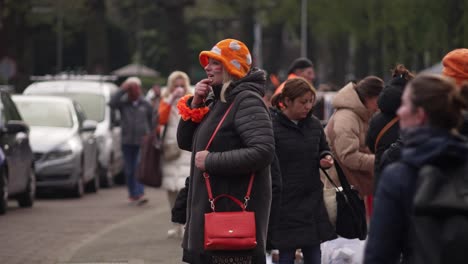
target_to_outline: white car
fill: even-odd
[[[51,189],[69,189],[74,197],[81,197],[84,193],[85,188],[92,192],[97,192],[99,188],[99,177],[97,173],[97,149],[94,134],[97,122],[87,119],[79,104],[66,97],[44,96],[28,96],[14,95],[12,98],[24,120],[30,126],[30,144],[34,154],[34,165],[36,173],[36,185],[38,190]]]
[[[108,187],[112,185],[116,176],[121,174],[123,170],[123,158],[121,150],[120,117],[118,112],[111,109],[108,105],[111,95],[117,91],[118,87],[101,76],[91,75],[79,75],[75,76],[49,76],[36,78],[37,81],[28,86],[23,93],[25,95],[56,95],[68,97],[73,99],[81,105],[88,118],[97,122],[97,127],[94,134],[97,141],[98,151],[98,165],[101,182],[101,186]]]

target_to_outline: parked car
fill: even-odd
[[[29,140],[29,127],[23,120],[10,96],[7,92],[0,90],[0,214],[6,213],[8,203],[8,199],[16,199],[20,207],[32,207],[35,199],[36,181],[34,167],[33,155]]]
[[[97,125],[96,121],[87,119],[85,114],[78,103],[69,98],[52,96],[28,96],[14,95],[13,99],[25,121],[30,127],[30,140],[34,155],[37,184],[38,190],[45,189],[62,188],[71,189],[73,196],[80,197],[84,194],[85,188],[89,191],[98,192],[100,182],[97,173],[97,148],[94,133]]]
[[[83,108],[88,118],[97,122],[97,127],[94,134],[96,138],[98,147],[98,164],[101,181],[101,186],[108,187],[112,185],[116,176],[122,175],[123,167],[123,158],[121,150],[120,117],[119,113],[108,106],[111,95],[119,89],[115,84],[105,81],[113,79],[94,75],[79,75],[77,76],[63,76],[35,77],[37,81],[28,86],[23,93],[26,95],[57,95],[71,98],[78,102]]]

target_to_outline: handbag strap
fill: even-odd
[[[335,187],[336,191],[339,191],[339,187],[337,185],[332,179],[329,175],[327,171],[325,169],[321,168],[320,168],[321,170],[324,174],[330,183]]]
[[[204,177],[210,204],[213,211],[215,210],[215,202],[218,198],[226,196],[226,195],[221,194],[223,195],[218,196],[215,198],[213,198],[212,190],[209,178],[210,178],[209,174],[205,172],[204,171],[203,176]],[[205,149],[206,151],[209,148],[215,136],[219,130],[222,124],[225,120],[228,114],[231,110],[234,104],[232,103],[226,111],[224,115],[218,124],[210,138]],[[249,182],[248,188],[246,194],[244,198],[243,210],[247,209],[248,202],[250,199],[251,190],[253,185],[253,182],[255,174],[253,173],[252,172]],[[233,198],[235,197],[229,196]],[[240,200],[235,199],[238,201]]]
[[[374,153],[377,152],[377,148],[378,144],[380,141],[382,137],[395,123],[399,121],[399,117],[397,116],[396,116],[383,127],[379,133],[375,141],[374,148]]]
[[[339,180],[344,191],[345,190],[351,190],[351,186],[350,186],[342,169],[336,160],[335,159],[334,164],[338,177]],[[337,191],[339,191],[339,187],[337,185],[332,179],[326,171],[322,167],[321,169],[322,171],[330,182],[333,184]]]

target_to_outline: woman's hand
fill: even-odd
[[[204,172],[206,170],[205,163],[206,158],[210,151],[204,150],[196,153],[195,158],[195,166],[199,169]]]
[[[321,168],[326,169],[328,169],[333,166],[334,162],[334,161],[331,155],[326,155],[325,157],[320,160],[320,164]]]
[[[204,100],[208,95],[212,89],[211,85],[212,81],[211,79],[206,78],[197,83],[195,87],[195,90],[193,99],[191,103],[191,107],[194,108],[204,103]]]
[[[177,100],[180,99],[185,93],[185,89],[181,87],[177,87],[171,94],[170,98],[170,102],[171,104],[175,101],[179,101]]]
[[[177,87],[172,93],[172,94],[175,98],[179,98],[183,96],[185,93],[185,89],[181,87]]]

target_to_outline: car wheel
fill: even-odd
[[[84,184],[83,177],[80,176],[77,181],[73,190],[73,194],[72,192],[73,197],[79,198],[83,196],[84,194]]]
[[[36,189],[36,179],[34,170],[31,168],[30,170],[27,188],[26,189],[23,193],[19,195],[18,199],[18,203],[20,207],[32,207],[34,202]]]
[[[8,181],[5,170],[2,166],[2,168],[0,168],[0,215],[6,213],[8,202]]]

